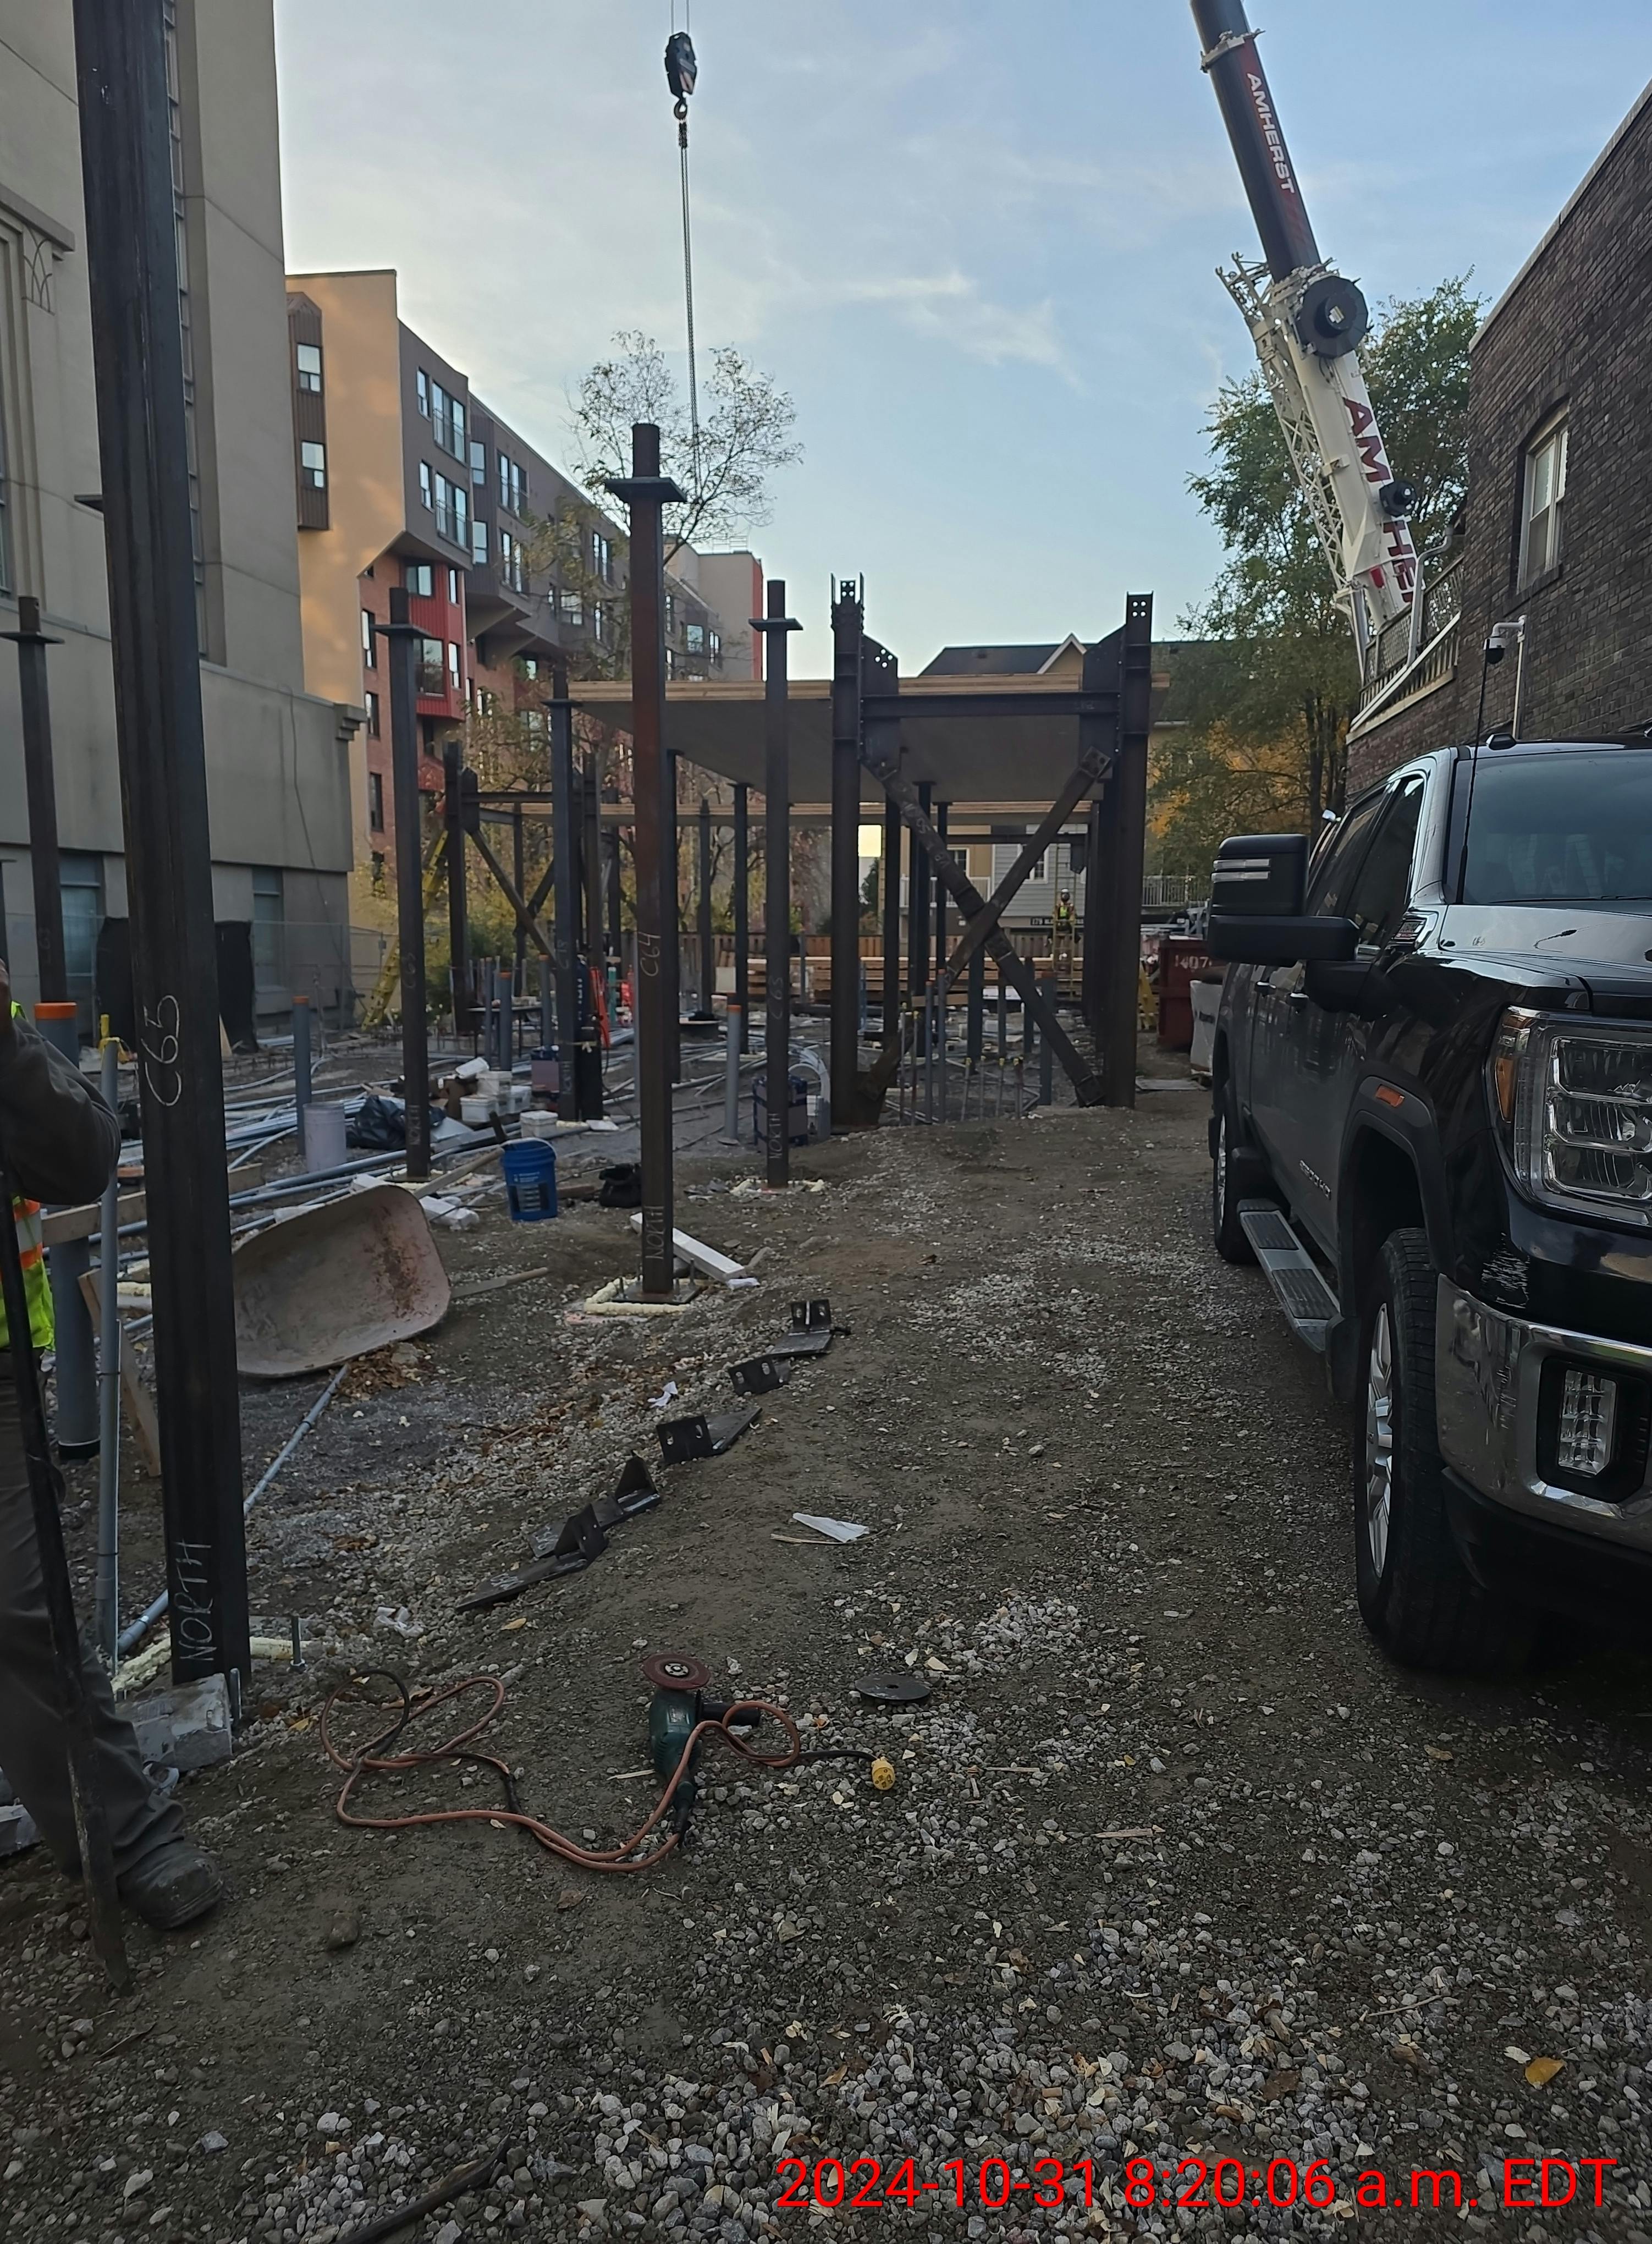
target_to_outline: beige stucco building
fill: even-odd
[[[332,1010],[348,1007],[349,710],[306,690],[300,616],[272,0],[169,0],[179,98],[174,113],[193,458],[198,599],[213,852],[214,907],[227,989],[248,962],[256,1017],[268,1029],[284,1019],[295,990]],[[130,1000],[124,848],[112,696],[71,0],[0,0],[0,630],[16,629],[17,594],[38,598],[55,645],[49,664],[71,986],[89,1028],[96,1009],[120,1015]],[[16,662],[0,645],[0,864],[7,954],[20,996],[34,992],[34,942]]]

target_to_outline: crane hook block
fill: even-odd
[[[698,74],[698,64],[692,41],[686,30],[673,33],[667,42],[664,56],[664,67],[671,91],[679,105],[694,93]]]

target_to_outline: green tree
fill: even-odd
[[[1295,782],[1291,822],[1313,828],[1324,809],[1340,809],[1345,786],[1347,728],[1357,706],[1359,676],[1353,645],[1259,368],[1221,388],[1206,424],[1211,464],[1188,485],[1221,534],[1229,556],[1209,594],[1181,619],[1188,631],[1219,645],[1220,659],[1204,665],[1188,703],[1189,740],[1180,749],[1175,787],[1200,801],[1202,826],[1218,813],[1224,766],[1238,780],[1235,808],[1258,792],[1278,795],[1281,756]],[[1412,524],[1419,551],[1440,543],[1466,490],[1469,348],[1481,308],[1465,276],[1445,280],[1426,296],[1382,306],[1361,358],[1391,462],[1419,494]],[[1194,770],[1202,739],[1216,748],[1210,773]]]

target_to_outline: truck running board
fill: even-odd
[[[1317,1354],[1325,1355],[1330,1328],[1340,1313],[1336,1298],[1282,1211],[1271,1201],[1244,1200],[1238,1205],[1239,1222],[1297,1336]]]

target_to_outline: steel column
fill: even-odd
[[[580,1024],[577,944],[578,898],[572,705],[559,688],[550,707],[550,773],[552,798],[553,902],[552,953],[556,994],[556,1042],[559,1063],[558,1116],[564,1120],[582,1119],[577,1056]]]
[[[750,869],[749,790],[746,782],[734,783],[734,862],[732,895],[734,953],[734,997],[738,1015],[739,1050],[743,1054],[749,1046],[749,890]]]
[[[600,749],[589,749],[583,767],[582,866],[585,910],[585,963],[588,970],[600,968],[603,956],[603,891],[601,855]]]
[[[1140,932],[1150,718],[1152,597],[1129,595],[1119,659],[1119,740],[1114,774],[1105,799],[1101,862],[1089,864],[1106,916],[1105,944],[1099,963],[1096,1025],[1100,1051],[1102,1101],[1107,1105],[1133,1106],[1136,1099],[1137,997],[1140,969]],[[1087,876],[1087,907],[1096,900]]]
[[[635,990],[636,1071],[642,1165],[642,1290],[645,1298],[668,1301],[674,1294],[672,1146],[673,1113],[666,1005],[675,1004],[675,975],[665,973],[666,936],[675,938],[675,863],[670,864],[670,911],[668,908],[666,840],[674,828],[674,799],[669,817],[665,790],[670,774],[664,747],[665,681],[662,506],[685,497],[677,484],[661,474],[658,426],[640,422],[632,428],[632,476],[610,481],[608,487],[628,507],[630,530],[631,665],[635,817],[634,835],[637,969]]]
[[[750,622],[765,637],[765,1022],[766,1180],[772,1187],[789,1184],[789,1065],[791,932],[788,634],[802,626],[787,616],[784,580],[768,580],[765,614]]]
[[[971,1068],[978,1067],[982,1056],[984,1025],[984,981],[985,950],[978,945],[970,956],[968,970],[967,1051]]]
[[[62,641],[44,632],[38,600],[26,594],[18,597],[18,629],[0,634],[17,645],[20,711],[29,826],[39,997],[44,1002],[64,1002],[69,997],[63,917],[53,754],[45,649]]]
[[[931,942],[931,860],[914,828],[911,833],[911,851],[907,899],[907,988],[914,996],[925,987],[928,977]],[[916,801],[927,823],[929,815],[933,790],[930,781],[919,782]]]
[[[472,1024],[464,807],[461,741],[455,739],[443,743],[443,814],[445,832],[445,868],[449,930],[449,976],[455,1038],[463,1035]]]
[[[859,1064],[860,947],[859,830],[860,817],[860,776],[863,605],[857,591],[845,584],[835,586],[831,614],[833,644],[832,720],[830,902],[831,990],[830,1068],[834,1132],[847,1130],[855,1108],[855,1079]]]
[[[518,892],[526,894],[524,820],[522,806],[519,802],[512,808],[512,863],[514,881]],[[516,930],[513,956],[513,977],[516,995],[526,995],[527,938],[525,930],[518,920]]]
[[[887,1048],[897,1041],[900,1032],[900,909],[902,829],[898,807],[891,801],[885,802],[880,883],[883,965],[882,1010],[882,1042]]]
[[[416,717],[416,659],[421,632],[411,621],[406,588],[395,587],[389,593],[390,623],[374,627],[388,641],[397,890],[403,1088],[408,1178],[421,1180],[430,1174],[429,1075],[425,962],[422,840]]]
[[[711,888],[711,814],[708,797],[701,795],[698,823],[697,920],[699,986],[699,1010],[707,1017],[714,1013],[715,956]]]
[[[250,1669],[239,1424],[208,815],[164,20],[158,0],[74,0],[76,58],[113,668],[151,1229],[155,1352],[174,1679]]]
[[[934,912],[935,917],[933,977],[939,980],[944,976],[947,962],[947,891],[943,883],[937,880],[934,893]],[[937,801],[934,809],[934,822],[936,833],[944,843],[947,839],[949,803]]]
[[[676,753],[667,750],[663,757],[669,875],[665,896],[667,915],[662,957],[663,975],[668,987],[667,1023],[670,1078],[673,1085],[682,1080],[681,1039],[682,986],[681,840],[680,835],[678,760]]]

